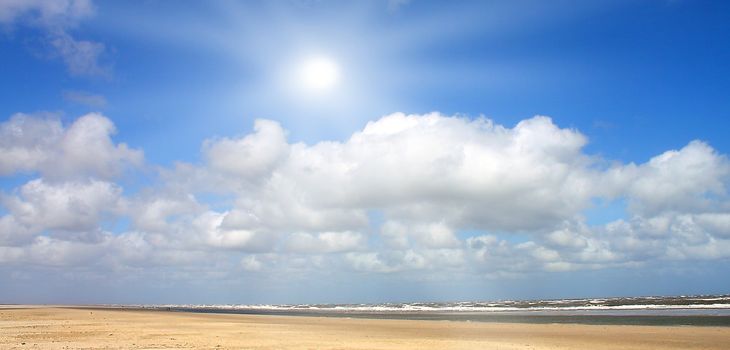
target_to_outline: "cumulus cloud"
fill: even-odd
[[[135,198],[129,201],[127,212],[135,228],[143,232],[154,233],[163,233],[175,230],[175,222],[183,221],[184,217],[190,218],[203,212],[206,209],[190,194],[153,192],[139,195]]]
[[[345,142],[323,142],[312,145],[298,144],[283,146],[279,138],[284,132],[276,131],[277,147],[258,141],[261,130],[238,140],[214,140],[206,143],[209,177],[216,182],[221,172],[231,172],[232,157],[240,157],[241,149],[256,148],[260,153],[241,164],[236,175],[227,179],[244,183],[254,176],[261,183],[239,199],[236,210],[248,213],[262,222],[282,224],[288,222],[310,229],[335,231],[360,229],[366,224],[364,208],[382,208],[390,216],[409,221],[418,221],[426,217],[434,217],[448,225],[493,229],[527,230],[553,225],[590,205],[590,159],[580,152],[586,138],[576,131],[558,128],[547,117],[538,117],[522,122],[511,130],[484,119],[449,118],[436,114],[421,116],[394,114],[369,124]],[[288,152],[275,152],[278,166],[270,169],[270,151],[287,148]],[[272,123],[270,128],[280,128]]]
[[[645,164],[638,166],[632,164],[621,168],[618,172],[623,176],[623,180],[634,211],[652,214],[673,210],[683,212],[704,211],[717,204],[712,199],[713,195],[723,197],[727,195],[726,183],[730,175],[730,164],[726,156],[719,154],[707,144],[699,141],[693,141],[681,149],[668,151],[658,156],[654,157]]]
[[[460,246],[460,242],[456,237],[452,229],[443,223],[417,223],[408,225],[397,221],[389,221],[383,224],[381,233],[388,243],[394,247],[399,247],[401,248],[409,246],[411,241],[420,245],[430,248],[452,248]]]
[[[91,113],[81,117],[65,128],[57,118],[49,117],[39,117],[17,113],[7,121],[0,123],[0,175],[8,175],[19,172],[39,172],[47,178],[68,178],[92,176],[108,179],[118,176],[126,167],[141,165],[144,156],[140,150],[131,149],[124,143],[115,144],[110,137],[116,132],[112,122],[101,114]]]
[[[91,0],[7,0],[0,2],[0,24],[7,28],[11,28],[15,25],[24,25],[39,29],[43,32],[45,44],[49,47],[51,55],[60,57],[65,64],[70,74],[78,76],[106,76],[110,74],[109,69],[100,65],[99,60],[106,48],[102,43],[86,40],[80,40],[71,35],[69,31],[78,25],[80,21],[93,15],[94,7]]]
[[[112,141],[113,123],[99,114],[89,114],[64,127],[57,119],[17,115],[0,126],[0,170],[1,174],[36,173],[40,176],[3,195],[0,222],[0,260],[38,262],[38,252],[48,252],[58,264],[72,252],[117,270],[139,266],[187,266],[184,275],[195,272],[218,276],[225,273],[288,271],[293,274],[332,269],[376,273],[448,277],[470,275],[501,277],[533,273],[639,266],[657,261],[730,259],[730,200],[727,192],[730,170],[728,158],[701,141],[692,141],[679,150],[670,150],[639,164],[604,160],[585,153],[586,137],[576,130],[558,127],[549,117],[536,116],[508,128],[484,118],[469,119],[438,114],[412,115],[397,113],[373,121],[344,141],[327,141],[311,144],[289,142],[284,128],[274,121],[258,120],[249,135],[213,138],[203,142],[201,163],[179,163],[160,172],[159,182],[128,197],[116,181],[126,168],[142,163],[142,152]],[[603,224],[588,225],[584,213],[597,199],[627,202],[626,217]],[[126,220],[129,226],[112,232],[104,229],[104,221]],[[64,252],[49,251],[49,241]]]
[[[366,239],[362,234],[354,232],[325,232],[314,235],[305,233],[296,233],[287,238],[286,247],[287,251],[299,253],[327,253],[349,251],[365,248]]]
[[[212,169],[226,173],[240,180],[250,179],[255,180],[266,178],[277,166],[279,161],[286,156],[289,148],[284,131],[278,123],[267,120],[256,120],[254,127],[254,133],[241,138],[233,139],[225,138],[214,140],[207,140],[203,147],[205,155]]]
[[[69,182],[58,184],[50,184],[41,179],[37,179],[29,182],[20,187],[18,196],[3,196],[2,201],[3,205],[17,223],[37,232],[43,230],[84,231],[93,230],[98,224],[101,214],[105,211],[114,212],[121,195],[121,190],[117,185],[100,181],[90,181],[82,183],[74,182]]]
[[[693,216],[694,220],[703,230],[708,232],[714,236],[723,238],[730,239],[730,213],[718,213],[709,212]]]

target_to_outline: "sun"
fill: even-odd
[[[302,62],[299,73],[302,86],[308,90],[316,92],[320,92],[328,90],[336,86],[340,78],[340,71],[339,67],[335,61],[329,58],[322,56],[318,56],[314,57],[310,57]]]

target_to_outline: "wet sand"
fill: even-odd
[[[585,325],[559,324],[486,323],[470,322],[359,319],[319,317],[244,315],[54,307],[32,307],[0,306],[0,349],[231,349],[577,349],[730,349],[730,327]]]

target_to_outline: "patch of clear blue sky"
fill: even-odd
[[[128,232],[132,228],[131,221],[128,217],[123,217],[115,217],[112,219],[105,220],[101,222],[101,229],[107,232],[115,233]]]
[[[16,112],[63,111],[68,121],[86,109],[61,100],[61,90],[84,90],[105,95],[110,103],[103,111],[114,120],[121,132],[118,138],[145,149],[148,159],[160,163],[196,159],[201,141],[213,135],[234,135],[249,132],[253,118],[262,117],[281,120],[294,140],[344,139],[366,121],[392,111],[485,114],[508,126],[535,114],[551,115],[559,125],[577,128],[591,137],[587,150],[611,158],[638,162],[667,149],[680,147],[695,138],[706,140],[723,152],[730,148],[723,134],[730,108],[724,94],[730,90],[729,68],[726,63],[730,58],[728,8],[727,2],[691,1],[593,2],[569,1],[545,3],[532,1],[455,3],[415,1],[390,14],[383,5],[352,5],[323,2],[300,5],[157,3],[131,4],[123,2],[99,2],[97,17],[74,30],[76,37],[103,41],[109,49],[106,59],[113,64],[114,76],[110,81],[102,79],[77,79],[69,77],[58,60],[39,59],[26,39],[34,31],[20,28],[2,40],[0,111],[3,119]],[[352,110],[331,111],[316,105],[291,110],[284,96],[269,96],[267,103],[255,102],[247,90],[272,68],[247,61],[245,53],[261,51],[263,55],[286,55],[287,47],[277,47],[276,39],[291,47],[292,36],[344,51],[361,42],[366,45],[385,41],[374,65],[363,65],[377,77],[362,94],[378,90],[389,92],[383,103],[361,95]],[[343,71],[345,85],[353,72]],[[221,21],[222,14],[231,8],[237,8]],[[342,17],[356,17],[360,20],[344,22]],[[160,138],[160,129],[170,137]]]
[[[370,120],[391,112],[423,113],[436,110],[448,114],[485,115],[508,127],[535,114],[550,115],[559,126],[577,128],[591,139],[585,151],[625,162],[642,162],[666,150],[680,148],[693,139],[705,140],[722,153],[730,152],[730,141],[726,136],[730,114],[730,87],[729,2],[720,1],[500,1],[448,2],[414,1],[390,13],[384,2],[139,2],[97,2],[97,16],[70,30],[75,37],[103,42],[108,49],[101,62],[113,67],[112,79],[70,77],[59,60],[41,57],[41,31],[19,25],[0,39],[0,117],[3,121],[16,112],[57,111],[66,123],[97,107],[85,107],[63,100],[63,90],[81,90],[105,96],[109,104],[100,110],[114,121],[119,131],[115,139],[143,149],[149,162],[168,166],[177,161],[199,162],[201,144],[206,138],[250,133],[254,118],[268,118],[281,121],[293,141],[343,140]],[[341,94],[329,100],[301,101],[286,94],[273,80],[282,67],[296,65],[299,55],[309,51],[333,54],[343,67]],[[598,223],[619,216],[623,203],[599,204],[586,213],[589,222]],[[4,191],[14,187],[24,176],[1,179]],[[147,182],[142,177],[127,184],[130,193]]]
[[[621,219],[627,218],[627,204],[625,198],[620,198],[611,200],[598,198],[594,198],[590,208],[586,209],[583,213],[585,215],[586,223],[590,226],[597,226],[602,225]]]

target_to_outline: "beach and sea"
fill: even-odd
[[[0,306],[0,349],[161,349],[168,348],[191,349],[730,349],[730,296],[683,296],[679,297],[654,297],[480,302],[424,303],[258,305],[6,305]]]

